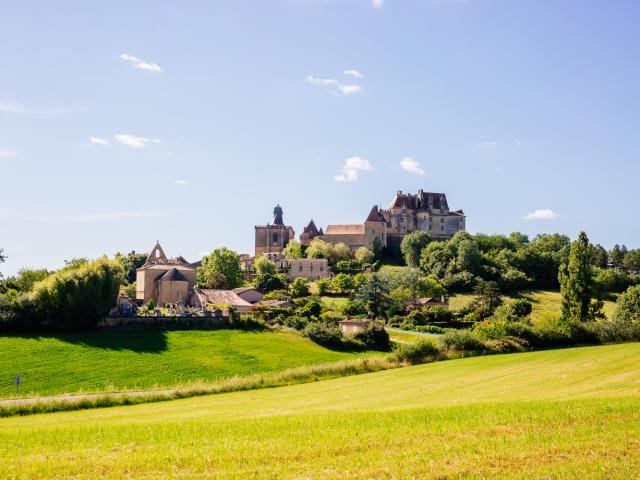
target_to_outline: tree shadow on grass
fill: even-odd
[[[114,350],[118,351],[127,350],[139,353],[160,353],[167,350],[168,344],[167,332],[158,330],[147,330],[143,331],[100,331],[77,333],[43,334],[18,334],[14,333],[2,334],[3,336],[37,340],[53,339],[90,348],[98,348],[108,350]]]

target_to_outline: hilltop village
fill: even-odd
[[[328,259],[287,255],[287,247],[297,242],[303,251],[316,242],[322,242],[348,249],[353,253],[368,252],[371,257],[379,257],[385,250],[398,249],[404,237],[414,231],[428,232],[432,240],[449,240],[457,232],[465,230],[466,217],[463,211],[450,209],[445,194],[419,190],[414,194],[398,191],[386,210],[374,205],[363,222],[356,224],[329,224],[326,229],[318,228],[312,219],[296,240],[294,228],[285,224],[283,208],[278,204],[273,211],[273,222],[255,227],[254,255],[244,254],[239,256],[240,266],[247,280],[251,280],[255,275],[255,263],[263,256],[275,264],[279,272],[283,272],[290,283],[300,276],[312,281],[333,276]],[[151,251],[146,261],[136,272],[136,304],[142,305],[151,303],[158,306],[175,305],[179,308],[190,306],[204,308],[208,305],[228,305],[245,312],[261,300],[262,296],[255,288],[215,289],[204,289],[197,286],[197,271],[202,261],[191,263],[181,256],[169,259],[158,241]],[[119,297],[118,308],[123,311],[132,308],[125,294]]]

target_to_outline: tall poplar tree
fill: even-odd
[[[562,302],[562,316],[565,321],[572,322],[586,322],[601,316],[602,301],[592,302],[595,291],[595,286],[593,268],[593,252],[586,234],[582,231],[577,240],[572,243],[568,262],[561,265],[559,274]]]

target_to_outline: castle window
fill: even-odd
[[[273,243],[278,243],[278,234],[276,233],[274,233],[272,237],[273,239]]]

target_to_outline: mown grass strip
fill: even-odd
[[[63,400],[36,400],[32,402],[0,405],[0,417],[22,416],[35,414],[121,406],[167,401],[198,396],[277,387],[304,383],[397,368],[408,364],[392,355],[381,355],[347,360],[330,363],[292,368],[279,372],[233,377],[213,384],[197,383],[187,387],[160,393],[116,393],[80,398],[69,397]]]

